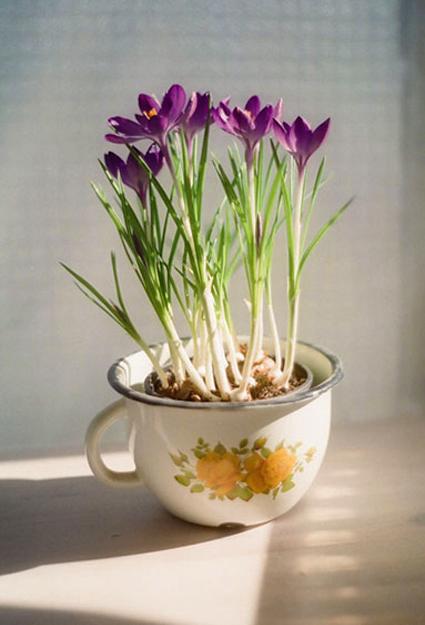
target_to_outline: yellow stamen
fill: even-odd
[[[145,116],[149,119],[150,119],[158,114],[156,109],[154,108],[153,108],[148,111],[145,111],[143,112]]]

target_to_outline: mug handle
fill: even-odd
[[[88,462],[93,473],[99,480],[108,485],[113,487],[132,486],[140,484],[141,479],[135,470],[123,472],[117,472],[107,467],[102,459],[100,447],[100,442],[104,432],[116,422],[122,418],[126,418],[125,403],[125,399],[123,398],[108,406],[97,415],[92,421],[88,428],[86,435],[86,454]]]

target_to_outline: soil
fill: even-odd
[[[252,375],[257,384],[251,386],[248,390],[250,396],[249,401],[268,399],[283,395],[295,389],[304,383],[307,378],[303,369],[296,364],[290,381],[288,389],[279,388],[273,382],[270,376],[270,372],[275,368],[275,363],[273,359],[266,354],[261,359],[254,364]],[[204,402],[209,401],[201,397],[191,381],[187,379],[181,384],[176,384],[173,372],[168,372],[169,387],[164,389],[156,373],[152,374],[152,381],[154,393],[160,396],[183,401]],[[232,375],[229,367],[227,372],[233,388],[236,388],[236,384],[232,383]],[[217,395],[217,401],[223,401],[220,396]],[[245,351],[242,346],[241,351]],[[284,361],[281,362],[283,367]]]

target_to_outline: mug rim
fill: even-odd
[[[230,410],[238,409],[251,410],[310,401],[329,390],[343,379],[344,375],[341,359],[335,354],[327,349],[308,342],[298,341],[299,344],[317,351],[328,359],[332,367],[332,374],[319,384],[304,391],[286,396],[284,395],[268,399],[245,402],[192,402],[153,395],[134,389],[121,381],[122,373],[126,374],[121,363],[131,356],[138,354],[141,350],[136,351],[118,359],[108,368],[107,378],[110,385],[119,393],[125,397],[137,402],[151,405],[172,407],[177,409],[216,410]],[[162,344],[157,343],[149,347],[154,348]]]

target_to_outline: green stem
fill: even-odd
[[[255,198],[255,182],[253,162],[247,160],[247,173],[249,189],[249,202],[251,229],[251,238],[252,252],[254,255],[254,275],[250,277],[254,280],[252,291],[250,334],[249,342],[242,373],[242,379],[240,385],[233,394],[236,399],[243,401],[247,399],[247,390],[251,380],[251,371],[259,350],[262,343],[263,309],[263,285],[259,278],[260,268],[260,262],[256,242],[256,220],[257,210]]]
[[[201,245],[196,246],[193,234],[192,225],[186,209],[184,198],[167,148],[165,152],[165,158],[173,180],[179,199],[181,211],[181,216],[184,228],[187,233],[190,246],[192,247],[194,257],[198,260],[199,264],[196,268],[203,283],[200,287],[201,289],[201,300],[206,322],[214,372],[218,388],[223,399],[228,399],[231,388],[226,373],[224,365],[226,361],[222,342],[217,322],[217,319],[214,307],[214,301],[209,283],[209,279],[207,275],[206,262],[205,257],[199,258],[199,251],[203,249]]]
[[[168,339],[173,342],[174,348],[182,362],[190,379],[201,395],[210,400],[210,401],[215,399],[214,395],[209,391],[203,379],[193,364],[187,353],[171,319],[167,323],[168,328],[167,329]]]
[[[169,385],[167,376],[157,357],[153,351],[148,345],[140,336],[137,332],[132,336],[136,342],[146,354],[150,361],[159,378],[164,389],[168,388]]]
[[[294,245],[293,266],[291,274],[288,277],[288,321],[285,351],[285,360],[283,373],[275,380],[276,384],[281,385],[287,389],[292,375],[295,362],[295,358],[298,328],[299,306],[299,298],[300,294],[298,276],[298,272],[300,260],[301,234],[301,221],[304,179],[304,171],[300,170],[298,177],[295,204],[293,219]]]
[[[272,345],[276,367],[276,373],[281,372],[282,359],[281,350],[280,338],[279,334],[273,305],[271,283],[270,275],[267,282],[266,298],[268,315],[272,341]]]

